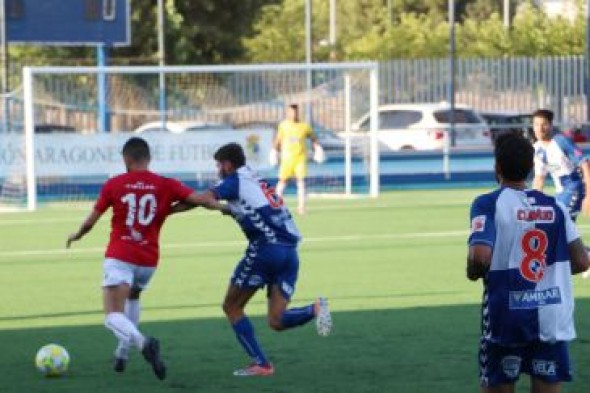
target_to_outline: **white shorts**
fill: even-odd
[[[111,258],[106,258],[103,265],[104,279],[103,277],[102,287],[117,286],[126,283],[132,288],[143,290],[148,284],[155,271],[156,267],[148,267],[140,266]]]

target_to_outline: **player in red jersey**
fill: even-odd
[[[149,146],[145,140],[134,136],[125,143],[122,154],[128,172],[110,179],[105,183],[91,213],[82,223],[77,232],[71,234],[67,240],[67,247],[87,234],[107,209],[112,206],[111,234],[104,261],[103,300],[105,315],[105,325],[120,340],[115,355],[115,371],[121,372],[125,369],[129,348],[133,346],[141,350],[144,357],[152,366],[154,372],[159,379],[166,378],[166,368],[160,356],[159,341],[152,337],[146,337],[138,329],[140,309],[139,299],[141,291],[146,287],[156,269],[159,257],[159,232],[174,203],[184,200],[198,205],[200,201],[192,189],[175,180],[158,175],[148,169],[151,157]],[[223,209],[223,204],[214,206],[208,205],[204,207]]]

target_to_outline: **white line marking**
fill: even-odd
[[[463,206],[468,207],[468,200],[453,199],[455,200],[446,200],[435,202],[426,202],[422,203],[414,201],[406,201],[404,202],[398,201],[390,203],[380,203],[372,201],[360,203],[355,203],[349,206],[347,203],[339,204],[323,204],[309,207],[310,212],[319,211],[323,211],[340,210],[348,207],[352,209],[390,209],[394,210],[411,206],[426,206],[430,207],[439,206]],[[28,215],[26,218],[17,218],[5,219],[0,221],[0,226],[25,225],[34,224],[32,225],[74,222],[75,223],[80,222],[86,217],[82,213],[79,217],[65,218],[58,216],[54,217],[36,218],[32,218],[29,213],[24,213]],[[185,218],[195,214],[207,216],[216,215],[220,213],[199,209],[187,214],[177,216]],[[92,205],[81,208],[68,208],[68,210],[84,210],[90,212]],[[105,220],[110,219],[107,214],[100,220]],[[46,212],[52,212],[49,208]]]
[[[468,231],[464,230],[460,231],[429,232],[409,233],[392,233],[370,234],[360,234],[342,235],[318,237],[304,237],[303,243],[320,243],[339,242],[364,241],[390,239],[435,238],[448,237],[467,236]],[[21,257],[41,255],[83,254],[104,252],[104,247],[95,247],[66,249],[62,248],[35,250],[26,250],[0,251],[0,258],[7,257]],[[201,248],[210,248],[234,246],[246,246],[246,240],[228,240],[226,241],[215,241],[201,242],[197,241],[189,243],[163,243],[160,248],[164,249]]]
[[[467,238],[469,232],[466,230],[454,230],[452,231],[428,232],[404,233],[355,234],[317,237],[304,237],[303,243],[321,243],[358,241],[412,239],[431,238],[460,237]],[[101,247],[75,248],[69,249],[61,248],[35,250],[24,250],[0,251],[0,258],[7,257],[23,257],[41,255],[85,254],[90,253],[100,253],[104,252],[105,248]],[[246,247],[246,240],[227,240],[225,241],[210,241],[202,242],[198,241],[187,243],[162,243],[160,247],[164,250],[169,249],[181,249],[185,248],[190,249],[200,248]],[[580,232],[588,232],[590,225],[579,225]]]

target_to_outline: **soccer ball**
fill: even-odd
[[[46,376],[54,377],[63,375],[67,370],[69,365],[70,359],[69,355],[65,348],[56,344],[49,344],[40,348],[35,357],[35,363],[38,370]]]

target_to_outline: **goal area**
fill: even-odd
[[[221,66],[45,67],[24,67],[23,86],[14,97],[0,150],[0,209],[36,209],[38,202],[91,200],[95,198],[105,180],[125,170],[120,154],[122,145],[132,136],[141,136],[147,140],[152,150],[151,170],[182,180],[195,189],[204,190],[217,180],[213,152],[225,143],[238,142],[244,147],[249,165],[272,184],[277,181],[278,169],[269,164],[269,153],[278,123],[284,119],[286,106],[295,104],[299,106],[302,120],[310,124],[326,153],[326,161],[320,163],[308,162],[307,190],[311,194],[334,196],[366,195],[376,197],[379,191],[377,130],[378,78],[377,62],[354,63],[272,64]],[[370,121],[364,131],[352,137],[351,123],[368,113]],[[294,192],[294,185],[290,185],[286,192]]]

